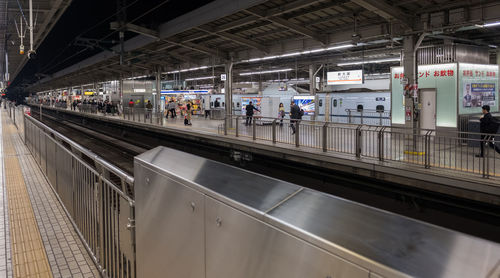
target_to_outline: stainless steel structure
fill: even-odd
[[[136,157],[134,166],[137,221],[137,265],[138,277],[205,277],[209,278],[260,277],[272,278],[285,277],[460,277],[490,277],[500,265],[500,245],[379,210],[291,184],[164,147],[158,147]]]
[[[135,237],[134,224],[135,214],[133,190],[134,179],[118,168],[102,159],[93,153],[29,116],[24,115],[24,127],[25,143],[49,181],[82,241],[96,263],[104,277],[115,278],[136,278],[135,245]]]

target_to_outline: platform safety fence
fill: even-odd
[[[135,238],[135,213],[133,189],[134,181],[133,177],[67,138],[27,115],[24,118],[25,136],[25,143],[43,172],[47,177],[81,239],[104,277],[115,278],[136,278]]]
[[[438,134],[433,130],[411,129],[383,126],[345,124],[276,118],[233,116],[224,121],[218,128],[219,135],[248,138],[257,141],[269,142],[274,144],[279,143],[317,149],[325,153],[334,153],[345,154],[361,158],[370,158],[381,162],[385,161],[403,163],[415,167],[444,169],[452,171],[477,175],[486,178],[499,176],[500,156],[500,143],[495,143],[495,135],[469,132],[451,132],[444,134]],[[483,145],[483,156],[477,157],[481,152],[481,145]]]
[[[500,163],[500,138],[495,139],[495,135],[460,131],[438,134],[433,130],[410,129],[387,126],[364,124],[356,124],[301,120],[292,120],[288,118],[269,118],[256,116],[249,119],[244,115],[234,115],[225,119],[218,127],[216,132],[221,135],[248,138],[257,142],[279,143],[320,150],[324,153],[333,153],[352,156],[359,158],[368,158],[376,161],[401,163],[409,167],[416,167],[448,170],[455,174],[465,174],[487,178],[497,177],[500,173],[499,169]],[[164,126],[168,123],[164,112],[158,112],[144,108],[127,108],[123,112],[122,117],[126,120],[142,123]],[[480,154],[481,144],[484,148],[482,157],[475,157]],[[176,116],[184,118],[183,111]]]
[[[355,124],[368,125],[387,126],[391,126],[391,112],[382,110],[354,109],[345,109],[346,115],[336,115],[336,117],[332,117],[332,122],[341,123]]]

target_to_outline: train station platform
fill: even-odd
[[[171,146],[157,146],[134,157],[133,177],[128,176],[103,159],[49,126],[59,123],[69,126],[77,115],[87,126],[96,126],[115,132],[121,129],[112,125],[120,125],[122,132],[131,135],[134,130],[152,140],[152,130],[156,130],[156,139],[165,136],[180,136],[172,131],[184,131],[183,141],[186,146],[192,136],[203,137],[206,143],[209,136],[201,133],[191,134],[185,128],[159,127],[99,116],[76,113],[63,113],[57,118],[47,110],[44,115],[46,121],[39,121],[37,115],[21,117],[27,147],[51,184],[57,184],[56,191],[94,254],[99,254],[99,264],[110,277],[228,277],[292,277],[299,278],[312,276],[337,277],[497,277],[499,245],[493,242],[385,211],[267,176],[188,153]],[[83,213],[87,221],[80,221]],[[160,134],[158,130],[169,131]],[[108,126],[99,125],[107,122]]]
[[[117,129],[138,130],[165,133],[166,137],[175,136],[218,145],[234,149],[238,149],[242,152],[264,155],[316,167],[358,175],[429,191],[496,205],[500,204],[500,156],[489,148],[485,148],[486,158],[479,158],[475,156],[479,151],[479,139],[461,138],[460,136],[417,134],[416,144],[421,151],[410,151],[411,137],[403,131],[384,127],[379,127],[333,124],[322,125],[317,122],[306,122],[300,126],[299,137],[292,133],[289,120],[285,119],[282,127],[277,121],[274,126],[264,119],[258,119],[256,125],[245,126],[245,118],[240,116],[232,119],[232,126],[225,129],[223,120],[212,120],[196,116],[192,116],[192,125],[184,126],[184,117],[180,116],[174,119],[154,116],[145,118],[143,114],[121,116],[86,113],[58,108],[44,106],[43,109],[64,112],[67,118],[71,115],[85,117],[86,126],[102,124],[116,125]],[[149,140],[145,135],[138,142]],[[35,107],[32,112],[37,112],[39,108]]]
[[[26,147],[17,128],[8,116],[3,108],[0,116],[1,120],[0,137],[0,183],[0,277],[101,277],[97,268],[77,234],[53,190],[29,151]]]

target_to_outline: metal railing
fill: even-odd
[[[25,143],[49,181],[52,188],[58,197],[76,230],[104,277],[115,278],[136,278],[135,235],[134,178],[86,149],[27,115],[24,118],[25,136]]]
[[[219,134],[238,137],[246,137],[256,141],[287,144],[292,145],[320,149],[324,152],[351,155],[358,158],[370,158],[382,161],[388,161],[426,168],[434,168],[452,170],[456,172],[479,175],[485,178],[495,177],[500,174],[497,168],[500,163],[498,153],[493,148],[500,150],[500,142],[496,148],[493,141],[486,144],[488,140],[481,140],[481,134],[472,132],[455,132],[442,135],[436,135],[435,131],[425,130],[416,130],[386,126],[363,124],[334,123],[304,120],[294,121],[289,119],[269,118],[255,116],[246,126],[246,116],[233,115],[222,122],[215,131]],[[123,114],[125,119],[137,122],[165,126],[167,122],[164,113],[150,112],[143,108],[132,109],[126,108]],[[483,157],[475,157],[480,151],[482,143],[484,151]],[[488,136],[494,139],[494,134]],[[292,125],[296,132],[293,132]]]
[[[368,158],[385,161],[397,162],[424,168],[435,168],[452,170],[466,173],[479,175],[485,178],[495,177],[500,174],[498,167],[500,166],[500,144],[495,143],[495,135],[491,135],[469,132],[455,132],[450,134],[438,135],[432,130],[418,130],[381,126],[357,125],[272,118],[254,117],[251,120],[244,116],[232,116],[219,126],[218,131],[221,135],[250,138],[255,141],[265,141],[293,145],[297,147],[307,147],[333,153],[346,154],[361,158]],[[476,157],[481,151],[481,145],[483,145],[483,157]]]
[[[339,115],[332,118],[333,122],[341,123],[358,124],[374,125],[385,126],[391,126],[391,112],[389,111],[370,110],[366,109],[359,110],[355,109],[346,109],[346,118]]]

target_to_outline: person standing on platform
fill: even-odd
[[[285,109],[283,103],[280,103],[279,106],[279,111],[278,116],[280,120],[280,126],[283,126],[283,120],[285,116]]]
[[[188,102],[186,105],[186,111],[185,120],[184,124],[187,125],[192,125],[191,120],[192,111],[192,107],[191,103]]]
[[[482,112],[483,114],[480,119],[480,131],[481,135],[480,150],[480,154],[476,154],[476,157],[484,157],[484,145],[487,145],[493,149],[500,154],[500,149],[497,145],[496,147],[494,139],[497,132],[500,122],[490,114],[490,106],[485,104],[482,108]]]
[[[248,105],[246,105],[246,121],[245,125],[247,126],[252,124],[252,119],[254,114],[254,110],[256,111],[260,111],[253,105],[254,104],[250,101]]]
[[[293,101],[291,102],[290,111],[290,126],[292,130],[292,134],[295,134],[296,130],[296,129],[295,125],[298,119],[300,119],[301,115],[300,117],[301,112],[299,106]]]
[[[108,115],[112,113],[112,105],[110,101],[106,100],[105,105],[105,115]]]
[[[174,100],[170,100],[170,101],[167,107],[168,109],[167,114],[167,119],[168,117],[169,112],[171,114],[171,118],[175,118],[176,116],[176,104]]]
[[[147,102],[146,106],[147,111],[146,118],[149,118],[152,114],[152,110],[153,106],[150,100],[148,100],[148,104]]]
[[[206,101],[205,99],[201,100],[203,101],[203,105],[205,113],[205,119],[209,117],[210,117],[211,110],[209,109],[211,109],[210,105],[210,101]]]

